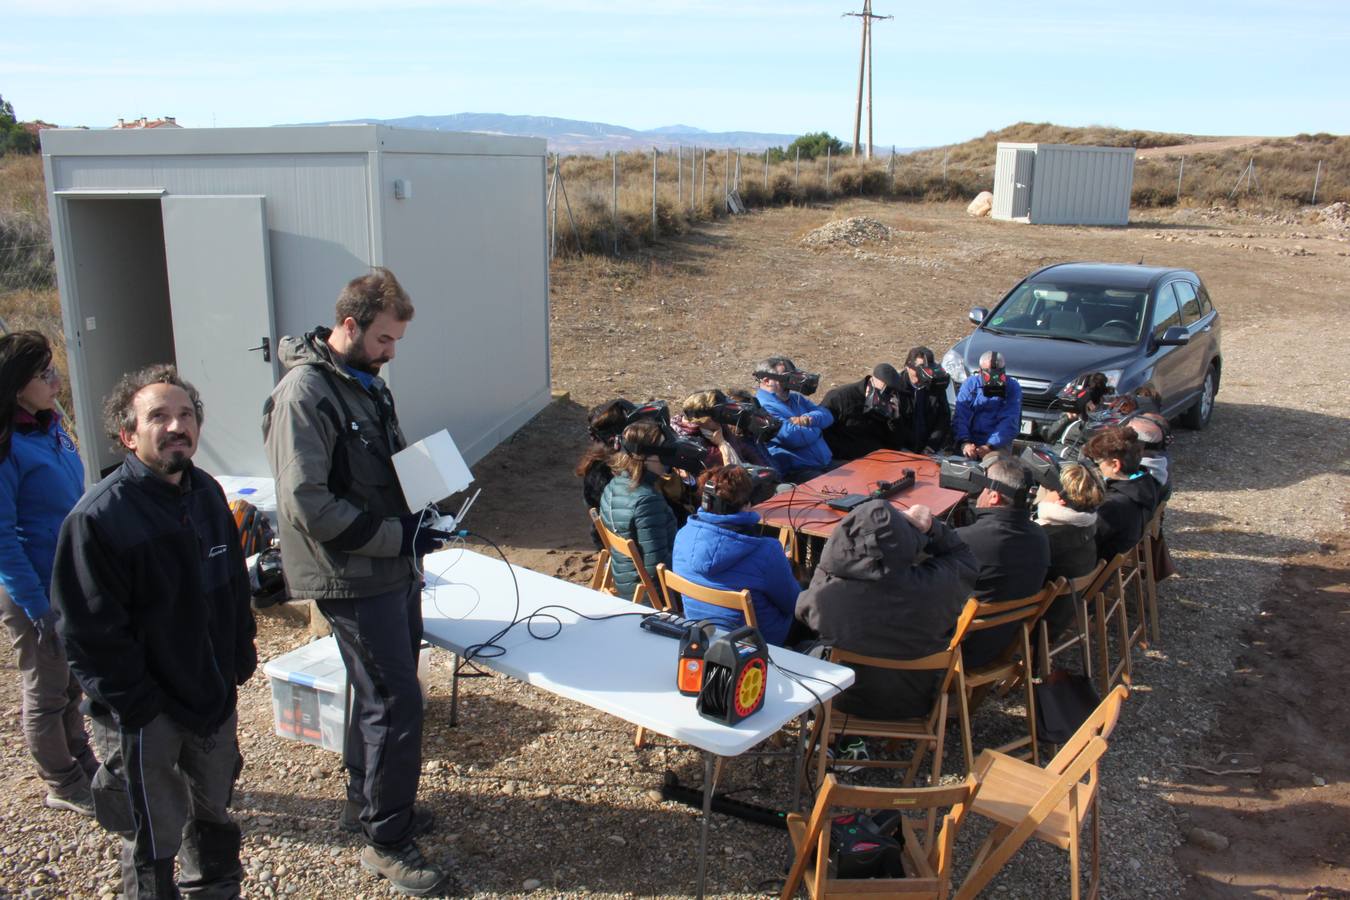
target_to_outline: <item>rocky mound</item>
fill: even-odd
[[[858,247],[864,244],[889,241],[895,233],[890,227],[876,220],[866,217],[852,217],[844,219],[832,221],[810,232],[801,241],[808,246],[821,248],[845,245],[851,247]]]

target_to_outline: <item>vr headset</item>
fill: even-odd
[[[619,398],[606,405],[616,408],[623,413],[623,417],[616,425],[598,429],[593,425],[588,425],[588,434],[595,441],[615,447],[624,428],[633,421],[632,416],[634,412],[638,407],[629,400]]]
[[[878,390],[869,385],[867,389],[864,404],[864,408],[866,412],[880,417],[888,421],[894,421],[900,417],[898,394],[890,388]]]
[[[939,366],[923,364],[911,367],[916,374],[918,379],[917,388],[927,388],[944,389],[950,382],[950,375]]]
[[[773,361],[775,365],[781,364],[787,367],[787,371],[783,372],[761,369],[756,370],[752,375],[757,379],[769,379],[777,381],[788,389],[808,396],[815,393],[819,386],[821,374],[815,373],[810,373],[797,370],[792,361],[784,358],[779,358]]]
[[[627,424],[645,420],[655,421],[661,431],[661,442],[655,445],[635,444],[621,438],[618,445],[626,452],[633,456],[655,457],[666,466],[683,470],[695,476],[704,469],[705,450],[701,445],[678,435],[671,426],[669,409],[665,401],[654,400],[635,408],[628,418]]]
[[[998,353],[993,353],[989,368],[981,368],[978,373],[981,379],[981,387],[985,396],[990,397],[1004,397],[1006,393],[1007,378],[1002,355]]]
[[[989,478],[979,462],[962,456],[952,456],[940,458],[939,487],[962,491],[970,495],[977,495],[987,489],[995,492],[1007,499],[1017,508],[1029,507],[1032,491],[1030,487],[1019,490],[1015,490]]]
[[[728,400],[720,403],[711,410],[710,417],[721,424],[733,426],[742,434],[754,440],[767,443],[775,437],[781,428],[782,422],[753,403],[732,401]]]
[[[752,483],[752,490],[746,506],[752,506],[773,496],[780,482],[777,472],[769,467],[741,464],[737,464],[750,476]],[[702,510],[718,515],[725,515],[733,512],[725,501],[716,494],[715,486],[710,481],[705,484],[699,502]]]
[[[1027,466],[1037,484],[1057,493],[1062,493],[1063,489],[1059,474],[1063,461],[1047,445],[1037,444],[1025,448],[1019,458],[1022,463]]]

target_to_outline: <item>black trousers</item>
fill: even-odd
[[[319,609],[331,625],[345,665],[353,698],[344,754],[348,777],[347,800],[362,805],[361,823],[368,844],[391,849],[405,845],[411,837],[413,805],[421,773],[423,699],[417,677],[417,662],[422,633],[420,586],[414,580],[404,589],[361,599],[332,599],[317,601]]]

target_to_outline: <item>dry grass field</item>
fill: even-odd
[[[1205,279],[1224,319],[1225,377],[1210,430],[1180,435],[1174,450],[1177,494],[1167,516],[1170,539],[1183,576],[1162,586],[1162,641],[1137,662],[1136,687],[1103,768],[1106,897],[1333,897],[1350,892],[1350,703],[1344,695],[1350,628],[1345,571],[1350,399],[1328,376],[1349,351],[1350,231],[1308,213],[1197,209],[1137,210],[1129,228],[1047,228],[967,218],[960,203],[904,203],[857,200],[760,210],[746,217],[689,225],[683,235],[618,260],[594,255],[556,261],[551,282],[553,385],[568,393],[474,468],[482,492],[471,525],[500,542],[513,563],[583,581],[593,561],[578,482],[569,472],[584,443],[584,409],[611,397],[679,399],[705,386],[746,387],[754,360],[778,351],[823,374],[822,389],[852,379],[921,342],[941,353],[968,330],[966,309],[991,303],[1028,271],[1054,261],[1082,259],[1193,267]],[[698,815],[655,792],[667,770],[696,783],[698,755],[667,740],[634,753],[631,727],[495,676],[465,682],[460,728],[447,727],[448,673],[439,663],[433,673],[421,794],[442,823],[422,844],[430,857],[453,861],[459,895],[691,896]],[[356,843],[334,827],[343,778],[335,755],[275,738],[268,682],[259,675],[241,690],[240,729],[246,764],[234,806],[244,828],[247,896],[384,897],[387,891],[355,867]],[[17,675],[8,654],[0,657],[0,833],[0,896],[112,897],[113,843],[90,822],[37,810],[41,797],[17,727]],[[708,884],[717,897],[762,897],[783,877],[784,834],[716,815]],[[1029,845],[991,888],[992,896],[1035,898],[1067,895],[1064,853]],[[782,805],[787,775],[781,762],[738,760],[728,767],[725,784],[741,798]],[[894,229],[890,240],[858,247],[808,248],[800,238],[829,220],[866,215]],[[260,622],[260,655],[264,660],[307,641],[305,628],[270,616]],[[1016,723],[1017,707],[987,703],[975,721],[977,747]],[[1196,827],[1224,835],[1226,848],[1206,849],[1195,841]],[[973,827],[960,839],[958,873],[981,831]],[[413,327],[407,341],[434,340]]]

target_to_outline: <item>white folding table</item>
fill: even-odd
[[[790,721],[851,685],[855,677],[851,669],[773,646],[764,707],[733,728],[700,716],[693,698],[680,695],[675,686],[678,641],[641,630],[637,614],[596,621],[581,617],[652,612],[649,608],[470,551],[459,547],[429,555],[424,561],[427,589],[423,595],[424,640],[461,656],[511,623],[537,611],[557,617],[562,626],[537,616],[530,625],[522,621],[496,642],[506,652],[499,656],[477,655],[472,662],[692,746],[704,751],[703,813],[698,858],[698,897],[703,895],[709,815],[714,789],[714,758],[738,756],[767,739]],[[457,681],[452,690],[452,717],[457,698]],[[544,641],[530,634],[530,627],[539,636],[557,635]],[[792,671],[800,682],[780,670]]]

